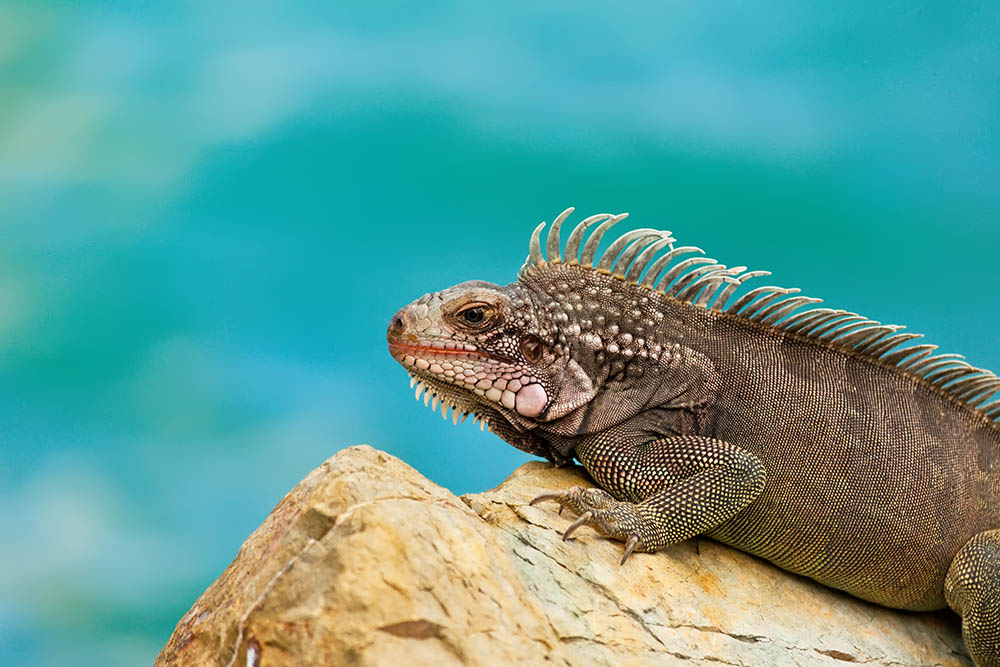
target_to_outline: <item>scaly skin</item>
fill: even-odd
[[[601,487],[547,494],[532,501],[553,500],[579,515],[566,536],[582,524],[627,544],[623,564],[633,551],[653,551],[702,533],[825,584],[887,606],[921,611],[949,605],[962,616],[965,641],[977,665],[1000,665],[1000,428],[1000,403],[988,401],[1000,385],[998,378],[948,356],[930,357],[930,346],[899,347],[915,337],[839,310],[794,311],[817,300],[791,296],[792,291],[764,287],[741,298],[730,291],[753,275],[698,259],[670,264],[690,249],[674,249],[668,234],[642,229],[620,237],[594,266],[599,236],[622,217],[594,216],[575,228],[567,242],[565,263],[559,251],[559,227],[568,211],[554,223],[543,259],[537,229],[519,281],[505,286],[473,281],[422,297],[394,315],[387,334],[390,352],[429,393],[457,415],[471,413],[513,446],[561,464],[577,458]],[[600,223],[583,247],[577,262],[584,229]]]

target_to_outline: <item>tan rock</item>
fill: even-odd
[[[156,665],[498,665],[547,663],[557,665],[727,664],[835,665],[858,661],[878,665],[967,665],[956,618],[948,613],[917,614],[892,611],[849,597],[707,539],[695,539],[655,554],[635,554],[625,566],[617,565],[624,546],[581,528],[570,542],[560,538],[571,517],[557,515],[553,505],[530,507],[526,503],[538,493],[590,483],[580,468],[557,469],[540,462],[525,464],[495,490],[458,498],[391,455],[361,445],[338,452],[295,487],[244,544],[233,562],[182,617]]]

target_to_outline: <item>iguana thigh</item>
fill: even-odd
[[[979,667],[1000,667],[1000,530],[991,530],[977,534],[960,550],[953,560],[945,580],[945,596],[950,607],[962,617],[963,638],[972,658]]]

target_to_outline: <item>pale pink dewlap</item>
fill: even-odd
[[[543,387],[539,384],[530,384],[523,387],[517,392],[515,400],[515,408],[518,413],[527,417],[537,417],[542,411],[547,403],[548,399]]]

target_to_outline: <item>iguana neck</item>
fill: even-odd
[[[537,428],[561,441],[563,450],[571,446],[572,440],[639,418],[661,433],[698,433],[704,430],[719,380],[714,363],[697,349],[707,323],[705,311],[598,272],[571,265],[555,265],[533,272],[521,278],[543,316],[554,324],[552,343],[557,353],[573,359],[587,375],[595,388],[593,397],[559,418],[541,423]]]

